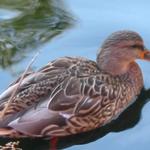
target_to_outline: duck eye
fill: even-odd
[[[144,50],[144,46],[142,45],[133,45],[130,47],[142,50]]]
[[[130,47],[134,48],[138,48],[138,46],[137,45],[133,45]]]

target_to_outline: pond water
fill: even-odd
[[[84,0],[68,0],[64,1],[60,0],[25,0],[27,1],[19,0],[0,0],[0,77],[1,81],[0,88],[0,93],[4,90],[10,82],[16,78],[26,67],[28,63],[36,52],[40,50],[40,54],[33,65],[33,69],[36,69],[44,65],[49,61],[61,56],[82,56],[90,59],[95,60],[97,51],[105,38],[111,33],[118,30],[127,29],[136,31],[141,34],[147,47],[150,48],[150,34],[149,29],[150,19],[148,19],[150,15],[150,1],[146,0],[141,1],[131,0],[122,1],[118,0],[111,1],[105,0],[94,0],[90,1]],[[150,70],[150,63],[146,62],[138,61],[143,73],[145,89],[144,88],[136,103],[124,113],[115,121],[106,127],[92,131],[88,133],[64,138],[61,138],[58,143],[60,149],[65,148],[68,150],[90,150],[92,149],[97,150],[101,149],[110,150],[114,149],[129,150],[150,150],[150,120],[149,116],[150,112],[150,105],[149,101],[150,95],[150,80],[149,76]],[[49,143],[49,141],[43,141],[40,139],[36,141],[28,140],[26,145],[23,139],[21,146],[24,149],[46,150]],[[6,139],[0,139],[0,145],[5,143]]]

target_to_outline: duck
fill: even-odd
[[[8,87],[0,96],[0,112],[3,112],[8,103],[11,96],[15,88],[19,86],[10,104],[0,120],[0,137],[15,137],[19,138],[24,137],[59,137],[71,135],[89,131],[106,125],[117,118],[124,111],[135,102],[143,86],[143,78],[141,69],[136,60],[138,59],[150,61],[150,51],[145,48],[143,39],[137,32],[126,30],[117,31],[108,36],[102,44],[95,61],[80,57],[69,57],[65,56],[49,62],[48,64],[37,71],[30,71],[26,73],[20,85],[19,84],[20,77],[11,84]]]

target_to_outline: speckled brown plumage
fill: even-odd
[[[116,118],[130,105],[134,102],[143,85],[143,80],[140,68],[134,60],[138,58],[145,59],[141,57],[150,58],[150,55],[148,51],[144,50],[142,38],[136,33],[131,31],[121,31],[113,34],[106,40],[102,46],[102,49],[98,55],[97,59],[97,63],[93,61],[83,58],[63,57],[55,60],[49,63],[38,71],[28,73],[23,80],[11,104],[8,108],[4,116],[3,120],[0,121],[0,136],[22,137],[24,136],[37,137],[64,136],[74,134],[91,130],[98,127],[103,126]],[[2,111],[6,105],[9,98],[14,88],[18,84],[18,80],[11,84],[5,92],[0,95],[0,110]],[[130,49],[131,56],[121,57],[124,55],[128,54]],[[121,67],[115,63],[121,63]]]

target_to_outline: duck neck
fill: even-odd
[[[143,87],[143,78],[141,70],[139,66],[136,62],[132,63],[130,65],[129,73],[128,71],[129,76],[130,80],[129,78],[130,81],[129,81],[131,85],[132,86],[134,91],[136,95],[140,94],[140,92]]]
[[[115,76],[117,75],[121,75],[126,73],[126,71],[127,73],[130,67],[130,63],[126,63],[126,62],[120,59],[120,61],[117,60],[119,59],[114,58],[110,58],[108,59],[98,59],[97,64],[98,62],[98,67],[102,70],[110,74]]]
[[[116,60],[118,59],[110,58],[111,57],[107,57],[110,59],[105,59],[103,58],[108,58],[106,57],[100,57],[102,56],[98,57],[97,62],[99,68],[105,72],[106,72],[114,76],[121,76],[119,77],[123,79],[121,80],[128,80],[128,84],[129,84],[133,87],[134,93],[139,94],[140,91],[143,86],[143,79],[140,67],[138,65],[135,61],[133,61],[127,64],[123,59],[119,59],[120,61]]]

